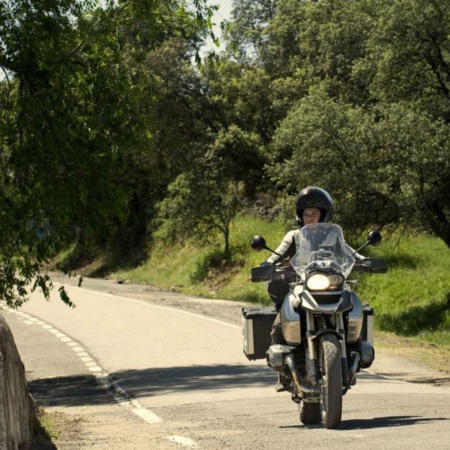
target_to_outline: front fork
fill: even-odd
[[[298,404],[303,398],[306,402],[308,397],[313,398],[318,396],[320,392],[318,376],[319,370],[318,359],[319,355],[318,348],[318,339],[322,335],[328,333],[333,333],[337,335],[339,342],[341,358],[341,364],[343,388],[343,395],[347,392],[351,381],[349,378],[347,360],[345,332],[343,314],[336,314],[332,315],[333,328],[318,328],[315,322],[313,313],[306,311],[307,332],[306,333],[308,350],[307,355],[306,367],[307,371],[307,378],[311,387],[302,384],[301,376],[297,368],[292,355],[286,356],[285,361],[291,371],[296,389],[293,395],[293,400]]]
[[[323,334],[333,332],[338,336],[340,346],[342,378],[345,385],[348,378],[348,372],[346,348],[344,322],[342,313],[333,315],[335,326],[332,330],[328,329],[320,330],[317,329],[314,319],[314,314],[306,310],[307,333],[306,333],[308,349],[308,355],[307,368],[308,378],[310,379],[312,386],[316,386],[318,382],[318,346],[316,343],[318,338]]]

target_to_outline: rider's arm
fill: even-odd
[[[296,246],[295,237],[299,231],[297,230],[292,230],[286,234],[278,248],[275,251],[266,261],[266,262],[274,264],[278,262],[283,261],[288,258],[290,258],[294,256],[296,252]]]

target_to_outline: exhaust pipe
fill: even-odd
[[[346,386],[347,390],[356,382],[356,374],[360,360],[360,354],[356,352],[352,352],[353,360],[352,365],[350,368]]]
[[[287,364],[291,372],[296,386],[299,392],[299,393],[308,394],[315,394],[317,391],[313,388],[307,387],[301,384],[300,382],[300,378],[301,378],[297,368],[295,365],[292,355],[288,355],[285,359],[285,361]]]

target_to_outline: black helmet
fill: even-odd
[[[321,188],[317,187],[305,187],[298,195],[296,201],[296,205],[297,221],[300,226],[304,226],[303,219],[303,213],[305,208],[315,208],[320,210],[321,212],[320,222],[327,222],[331,220],[333,216],[334,210],[333,211],[334,202],[328,192]]]

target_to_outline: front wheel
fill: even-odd
[[[319,361],[321,378],[321,384],[320,405],[322,416],[322,422],[327,429],[337,428],[341,422],[342,410],[342,382],[341,359],[339,343],[337,337],[333,334],[324,334],[320,340],[320,357]]]

